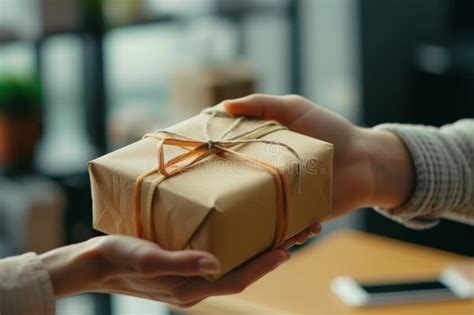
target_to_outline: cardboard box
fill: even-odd
[[[139,235],[138,224],[144,229],[141,237],[157,243],[163,248],[169,250],[196,249],[209,251],[220,260],[223,274],[260,253],[272,247],[278,237],[282,237],[282,229],[286,228],[285,239],[297,234],[328,215],[331,209],[332,164],[333,148],[331,144],[290,131],[280,125],[245,119],[225,139],[229,139],[255,128],[263,128],[242,138],[252,142],[230,147],[231,152],[219,149],[220,141],[210,145],[206,142],[203,127],[208,121],[210,138],[214,139],[236,121],[233,117],[211,117],[206,113],[202,113],[167,129],[167,133],[158,133],[153,137],[148,137],[90,162],[89,167],[92,188],[94,228],[109,234]],[[186,153],[210,154],[203,159],[173,176],[165,177],[157,172],[144,177],[139,196],[138,218],[133,197],[137,178],[149,170],[158,167],[157,146],[163,138],[179,138],[174,133],[190,138],[203,140],[196,142],[197,150],[190,147],[184,150],[184,143],[163,146],[164,162]],[[282,173],[281,177],[272,176],[272,170],[263,165],[268,165]],[[282,189],[278,184],[287,182],[287,190]],[[297,151],[299,161],[295,156],[288,148]],[[296,191],[300,180],[301,192]],[[167,171],[173,171],[172,167],[168,165]],[[282,224],[281,206],[284,211]],[[256,139],[267,143],[253,142]],[[296,171],[301,165],[301,172]]]

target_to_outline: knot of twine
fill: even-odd
[[[226,153],[253,162],[262,167],[272,176],[276,187],[277,205],[277,218],[273,248],[279,247],[286,239],[289,222],[289,212],[288,187],[286,180],[281,171],[276,167],[267,162],[233,150],[234,146],[251,143],[260,143],[280,146],[288,150],[297,159],[297,192],[301,193],[302,165],[302,160],[296,151],[290,146],[282,142],[260,139],[259,138],[274,132],[288,129],[275,121],[268,121],[232,137],[228,136],[247,118],[239,117],[226,129],[221,134],[217,139],[211,139],[209,135],[209,128],[213,119],[217,117],[223,117],[234,118],[234,117],[224,112],[211,108],[207,108],[201,113],[209,115],[203,127],[204,140],[196,140],[168,130],[158,130],[153,133],[146,134],[143,138],[154,138],[158,140],[157,148],[158,165],[146,171],[136,179],[133,194],[133,203],[135,227],[137,237],[155,241],[152,213],[152,203],[155,189],[165,179],[184,172],[198,162],[213,154]],[[147,195],[145,213],[146,230],[143,228],[141,214],[141,189],[143,181],[148,177],[157,173],[163,175],[152,182]],[[164,155],[164,145],[178,146],[188,151],[165,162]]]

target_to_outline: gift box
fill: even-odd
[[[216,106],[167,129],[148,134],[141,140],[90,162],[89,169],[92,188],[94,229],[110,234],[120,234],[134,236],[149,240],[168,250],[194,249],[207,251],[215,255],[221,263],[221,273],[218,277],[266,250],[280,246],[284,241],[326,217],[331,211],[332,166],[333,148],[331,144],[293,132],[275,122],[233,117],[225,113],[221,106]]]

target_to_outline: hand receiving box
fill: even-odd
[[[94,229],[110,234],[121,234],[139,237],[156,243],[166,250],[194,249],[207,251],[215,255],[221,263],[221,275],[231,270],[266,250],[280,246],[284,241],[326,217],[331,211],[332,166],[333,148],[331,144],[293,132],[277,123],[229,116],[219,105],[167,129],[149,134],[139,141],[90,162],[89,167],[92,188]]]

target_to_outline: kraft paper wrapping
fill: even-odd
[[[165,179],[154,191],[151,212],[141,211],[141,223],[154,231],[155,239],[151,239],[150,233],[145,233],[145,238],[155,242],[167,250],[197,249],[211,252],[220,260],[222,272],[218,277],[271,247],[275,235],[277,198],[274,180],[270,174],[253,163],[228,154],[221,154],[208,157],[181,174]],[[297,151],[302,161],[301,193],[297,193],[297,159],[281,146],[258,143],[252,143],[236,146],[234,150],[267,162],[283,170],[289,186],[289,222],[287,239],[327,216],[331,210],[332,167],[333,147],[328,143],[287,130],[280,130],[264,136],[259,139],[282,142]],[[93,224],[95,229],[110,234],[136,235],[132,199],[134,184],[138,176],[157,165],[156,146],[159,140],[152,138],[145,138],[139,141],[90,162],[89,166],[93,203]],[[203,126],[208,118],[206,114],[200,114],[166,129],[194,139],[204,139]],[[217,136],[233,122],[233,118],[217,117],[212,120],[209,131],[211,137]],[[154,180],[163,175],[157,174],[144,179],[141,191],[141,205],[145,204],[147,193]],[[244,120],[233,133],[237,135],[263,122],[254,120]],[[175,146],[167,146],[165,150],[165,161],[187,151]]]

